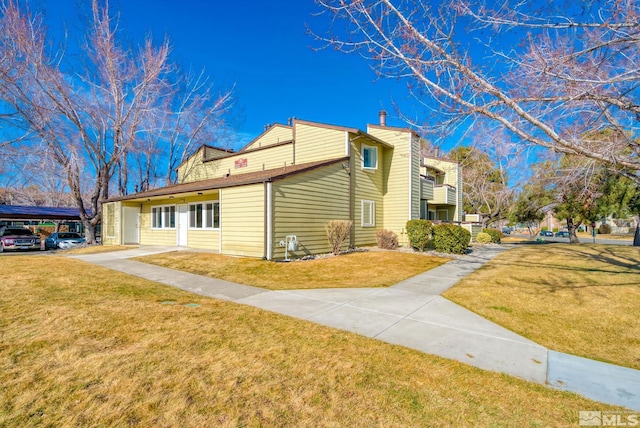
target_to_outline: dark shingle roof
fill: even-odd
[[[308,171],[340,162],[347,161],[347,156],[342,158],[313,162],[297,165],[293,165],[267,170],[234,175],[234,174],[224,177],[204,180],[169,186],[124,196],[111,198],[107,201],[118,201],[149,198],[152,197],[173,195],[187,193],[232,187],[271,181],[281,179]]]

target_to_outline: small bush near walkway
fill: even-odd
[[[352,220],[332,220],[325,224],[325,230],[327,234],[328,240],[332,249],[332,253],[335,255],[339,254],[342,248],[344,242],[349,236],[350,230],[352,226]]]
[[[462,227],[451,224],[440,224],[433,227],[435,249],[440,252],[447,253],[462,254],[466,253],[468,247],[471,239],[471,233]]]
[[[485,228],[481,231],[489,235],[491,239],[490,243],[501,243],[501,239],[505,236],[504,235],[500,230],[488,228]]]
[[[393,250],[398,249],[398,239],[397,234],[391,231],[385,229],[381,229],[376,231],[376,236],[378,247],[382,249]]]
[[[411,220],[406,223],[406,228],[410,244],[414,248],[420,251],[424,251],[432,242],[433,236],[433,225],[431,221],[425,220]]]
[[[476,242],[479,244],[487,244],[492,242],[492,236],[485,232],[481,232],[477,234],[476,238]]]

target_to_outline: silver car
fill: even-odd
[[[63,249],[67,249],[75,247],[84,245],[85,240],[80,234],[73,232],[55,232],[45,239],[45,249],[54,249],[58,248]]]

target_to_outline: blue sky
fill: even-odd
[[[386,109],[389,113],[387,124],[395,126],[407,126],[395,116],[392,101],[407,98],[406,86],[401,82],[393,80],[379,80],[363,59],[355,55],[348,55],[329,49],[318,51],[311,48],[320,46],[307,32],[307,25],[321,33],[330,28],[326,17],[314,16],[319,10],[312,0],[230,1],[176,0],[111,0],[112,12],[119,11],[122,31],[134,41],[140,41],[149,31],[158,42],[168,35],[173,47],[173,59],[182,65],[198,70],[205,68],[221,91],[235,87],[234,126],[244,142],[260,134],[267,123],[286,123],[289,117],[366,129],[366,123],[377,123],[379,110]],[[75,10],[76,0],[47,0],[46,5],[50,22],[77,19]]]

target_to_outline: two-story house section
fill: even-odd
[[[376,245],[376,229],[388,229],[397,233],[401,242],[406,244],[405,226],[408,220],[419,218],[425,178],[419,155],[419,137],[410,130],[387,127],[382,113],[380,125],[369,125],[366,132],[354,128],[330,125],[296,119],[289,125],[272,124],[261,135],[237,152],[221,149],[208,145],[200,147],[178,167],[178,184],[108,200],[103,205],[103,244],[108,245],[132,244],[181,246],[207,249],[225,254],[281,260],[286,254],[293,257],[330,251],[324,227],[329,220],[350,220],[354,223],[348,245],[353,246]],[[457,215],[457,208],[451,212],[451,220]],[[288,244],[295,236],[295,245]],[[429,199],[428,209],[433,209]]]
[[[421,168],[421,188],[422,192],[420,210],[420,218],[431,220],[458,222],[462,222],[462,180],[461,167],[457,162],[436,157],[426,157],[422,159]]]

